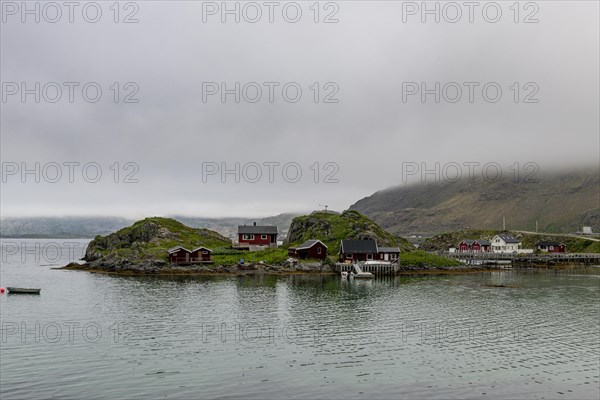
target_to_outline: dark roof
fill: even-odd
[[[541,241],[537,243],[536,242],[536,246],[559,246],[563,243],[552,241]]]
[[[373,253],[373,254],[377,253],[377,244],[375,240],[341,240],[341,244],[340,251],[343,253]]]
[[[400,253],[400,249],[397,247],[378,247],[379,253]]]
[[[303,243],[299,246],[295,248],[296,250],[303,249],[308,249],[312,247],[317,243],[321,243],[326,249],[327,247],[327,246],[319,240],[307,240],[307,241]]]
[[[241,234],[278,234],[278,230],[277,226],[259,226],[251,225],[247,226],[246,225],[242,226],[238,226],[238,233]]]
[[[497,235],[506,243],[520,243],[520,241],[512,236],[510,235],[504,235],[500,234],[502,235]]]
[[[468,244],[470,246],[476,242],[481,245],[490,245],[490,241],[486,240],[476,240],[466,239],[462,241],[461,242],[461,243],[464,242]]]
[[[199,246],[201,247],[198,247],[192,250],[192,253],[203,249],[209,251],[207,252],[212,252],[212,250],[203,246]]]
[[[175,252],[176,252],[181,249],[187,251],[185,252],[191,253],[191,251],[187,249],[182,246],[176,246],[167,250],[169,254]]]

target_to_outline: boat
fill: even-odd
[[[373,279],[374,277],[373,273],[363,271],[358,264],[354,264],[353,267],[354,267],[354,271],[352,273],[352,277],[355,279]]]
[[[368,272],[361,272],[357,273],[353,273],[352,275],[354,278],[355,279],[373,279],[374,277],[374,275],[372,273]]]
[[[341,273],[341,277],[343,278],[347,278],[348,276],[348,272],[346,271],[342,271]]]
[[[42,289],[34,288],[22,288],[12,287],[8,287],[6,288],[9,294],[40,294],[41,290]]]

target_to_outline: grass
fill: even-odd
[[[271,248],[253,252],[230,249],[220,249],[214,252],[211,258],[216,265],[236,265],[242,258],[245,264],[253,263],[257,263],[264,260],[268,264],[274,264],[282,262],[289,258],[287,249],[283,248]]]
[[[384,230],[372,220],[357,211],[351,210],[347,210],[340,214],[325,212],[314,212],[309,215],[300,216],[293,219],[290,231],[300,233],[292,243],[286,243],[286,246],[295,246],[300,244],[309,239],[319,239],[328,246],[328,254],[336,254],[339,252],[340,242],[343,239],[355,239],[360,235],[367,233],[374,234],[378,239],[378,246],[398,246],[402,248],[413,247],[404,239],[398,238]]]
[[[417,250],[409,252],[402,252],[400,255],[400,265],[403,266],[425,266],[425,265],[433,267],[459,266],[463,264],[456,260],[450,259],[436,255],[420,250]]]

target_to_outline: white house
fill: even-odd
[[[517,239],[510,235],[506,235],[500,234],[502,235],[497,235],[492,239],[491,244],[491,248],[493,252],[498,253],[508,253],[519,252],[520,247],[522,243]]]

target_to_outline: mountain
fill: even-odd
[[[25,238],[92,238],[98,235],[105,235],[118,230],[134,223],[133,219],[114,217],[8,217],[0,219],[0,237]],[[285,235],[293,218],[300,214],[288,213],[264,218],[253,219],[249,218],[209,218],[176,216],[172,217],[194,228],[205,228],[218,232],[227,237],[235,236],[238,225],[251,224],[255,222],[260,225],[274,225],[278,226],[280,233]]]
[[[356,211],[347,210],[340,214],[331,212],[317,211],[310,214],[294,218],[291,225],[284,245],[288,246],[298,245],[309,239],[318,239],[328,246],[328,255],[334,255],[339,252],[340,242],[343,239],[372,239],[376,240],[379,246],[400,246],[402,251],[414,248],[406,240],[398,238],[385,231],[369,218]]]
[[[583,226],[592,226],[594,231],[600,231],[600,175],[598,167],[563,173],[549,173],[541,175],[534,181],[515,181],[510,177],[491,182],[481,178],[472,180],[464,179],[454,182],[410,184],[389,188],[362,199],[349,207],[368,216],[388,231],[402,236],[419,235],[430,235],[469,228],[478,229],[503,229],[503,216],[506,220],[506,229],[534,231],[538,220],[538,232],[557,233],[577,232]]]
[[[128,219],[115,217],[7,217],[0,220],[0,237],[17,237],[22,238],[33,237],[38,238],[42,237],[51,238],[90,238],[100,235],[104,235],[122,228],[134,222]]]

